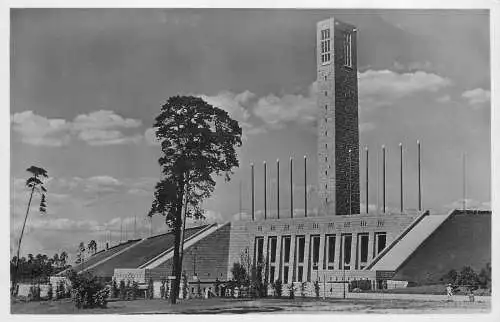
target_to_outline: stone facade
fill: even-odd
[[[386,247],[396,239],[422,213],[407,213],[405,214],[379,214],[348,216],[331,216],[300,218],[270,219],[266,220],[233,222],[230,233],[227,278],[232,279],[230,269],[235,262],[242,262],[245,257],[249,259],[249,264],[253,265],[261,259],[265,267],[264,276],[269,283],[279,279],[284,283],[321,281],[332,282],[341,280],[366,279],[375,280],[375,272],[364,270],[367,265]],[[349,254],[342,254],[350,248]]]
[[[359,200],[359,148],[357,69],[356,40],[356,29],[352,26],[331,18],[317,23],[317,83],[318,87],[317,102],[319,111],[318,128],[318,178],[321,215],[347,215],[360,213]]]

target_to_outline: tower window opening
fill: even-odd
[[[321,30],[321,61],[322,63],[326,63],[330,62],[330,52],[331,48],[330,43],[330,29],[323,29],[325,30]],[[325,79],[326,81],[326,77],[325,75]]]
[[[347,32],[345,32],[344,35],[344,65],[348,67],[352,67],[352,37],[351,33]]]
[[[325,96],[327,96],[327,91],[325,91]]]

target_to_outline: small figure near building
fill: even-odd
[[[452,301],[453,299],[453,289],[451,284],[449,283],[446,288],[446,290],[448,301]]]
[[[469,290],[469,295],[468,293],[469,300],[470,302],[474,302],[475,301],[473,289],[471,287]]]

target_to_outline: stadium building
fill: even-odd
[[[458,210],[437,214],[422,210],[406,211],[385,212],[385,186],[382,212],[371,213],[360,209],[360,186],[357,65],[357,29],[353,26],[331,18],[317,23],[317,50],[318,166],[319,216],[307,217],[307,209],[303,217],[293,218],[293,214],[278,214],[278,218],[262,218],[255,221],[253,205],[251,219],[220,224],[203,225],[186,230],[184,247],[183,268],[192,293],[199,284],[206,290],[213,289],[215,283],[224,283],[232,278],[231,267],[238,262],[249,268],[260,264],[263,268],[263,279],[269,286],[278,279],[284,283],[283,294],[287,293],[291,284],[303,285],[304,295],[314,296],[316,280],[322,296],[337,296],[345,291],[346,283],[362,280],[369,281],[372,289],[396,286],[405,286],[407,282],[424,283],[436,282],[451,269],[459,269],[467,265],[478,271],[491,261],[491,212]],[[174,238],[172,232],[161,235],[129,241],[99,252],[75,267],[80,271],[90,271],[97,275],[118,280],[129,279],[145,282],[152,278],[158,296],[160,281],[171,276]],[[252,183],[252,206],[254,188]],[[421,197],[419,188],[419,209]]]

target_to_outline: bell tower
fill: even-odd
[[[318,91],[317,95],[318,115],[318,176],[320,208],[320,215],[348,215],[359,214],[360,210],[359,191],[359,143],[358,110],[357,57],[356,51],[357,29],[350,25],[331,18],[317,23],[317,83]]]

